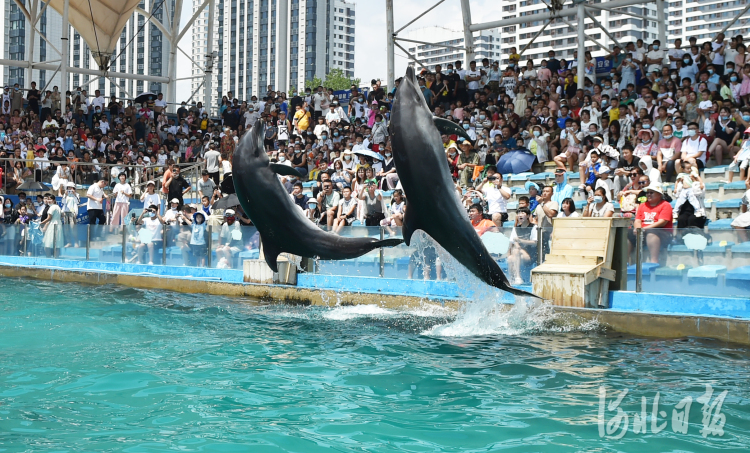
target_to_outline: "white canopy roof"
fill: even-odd
[[[69,22],[77,31],[87,43],[101,69],[107,69],[109,65],[109,60],[117,46],[118,40],[126,24],[141,0],[69,0]],[[49,5],[62,15],[64,6],[64,0],[50,0]]]

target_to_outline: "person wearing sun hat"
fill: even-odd
[[[671,233],[673,225],[673,212],[671,204],[663,199],[663,190],[661,185],[652,181],[650,185],[645,188],[647,198],[646,202],[639,205],[636,213],[635,228],[644,230],[645,240],[649,253],[648,262],[653,263],[658,263],[661,248],[667,246],[671,238]]]

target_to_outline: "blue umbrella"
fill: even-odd
[[[500,157],[500,159],[497,165],[498,172],[502,174],[516,174],[526,172],[531,168],[537,157],[527,150],[523,149],[510,151]]]

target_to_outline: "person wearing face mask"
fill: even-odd
[[[659,40],[655,40],[652,45],[652,50],[646,53],[647,72],[651,73],[655,71],[660,73],[665,57],[665,52],[661,49]]]
[[[148,264],[153,265],[156,252],[162,245],[162,239],[164,220],[159,214],[159,209],[157,205],[152,205],[143,210],[136,223],[142,226],[137,235],[140,243],[136,248],[136,253],[132,260],[138,259],[139,263],[146,264],[145,255],[148,251]]]
[[[392,155],[392,150],[390,144],[385,147],[383,154],[385,158],[382,165],[382,169],[376,173],[376,177],[380,184],[381,189],[385,185],[388,189],[386,190],[394,190],[397,186],[399,181]]]
[[[706,135],[715,137],[708,151],[709,155],[713,155],[718,166],[722,165],[723,159],[725,153],[732,157],[735,149],[734,145],[740,136],[737,125],[730,115],[729,107],[722,107],[719,112],[719,117],[715,120],[710,119],[711,125],[710,131],[705,131]]]
[[[647,155],[655,158],[657,154],[658,150],[658,146],[653,142],[653,132],[649,127],[648,129],[644,128],[639,131],[637,135],[637,144],[633,153],[636,157],[641,158]]]
[[[163,219],[165,224],[170,225],[177,225],[181,223],[182,218],[182,214],[179,210],[180,204],[180,200],[173,198],[170,202],[170,207],[165,213]]]
[[[659,171],[666,174],[664,182],[672,182],[675,175],[675,170],[679,166],[682,148],[682,141],[678,138],[674,136],[672,124],[665,124],[662,129],[662,138],[658,144],[659,150],[657,153],[657,163]]]
[[[510,246],[508,258],[508,269],[511,282],[515,285],[519,285],[524,283],[521,273],[521,268],[530,263],[535,264],[537,260],[537,226],[531,222],[531,214],[528,208],[519,208],[517,211],[513,229],[510,236]]]
[[[614,213],[614,205],[609,200],[606,188],[600,187],[595,190],[593,195],[589,197],[587,201],[588,203],[583,215],[585,217],[593,217],[597,218],[602,217],[613,217]]]

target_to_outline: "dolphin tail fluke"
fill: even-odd
[[[402,239],[387,239],[383,240],[377,241],[371,244],[376,248],[391,247],[397,246],[404,242],[404,240]]]
[[[278,256],[281,252],[277,245],[270,241],[266,241],[261,235],[261,241],[265,260],[268,265],[274,272],[278,272],[277,260]]]

